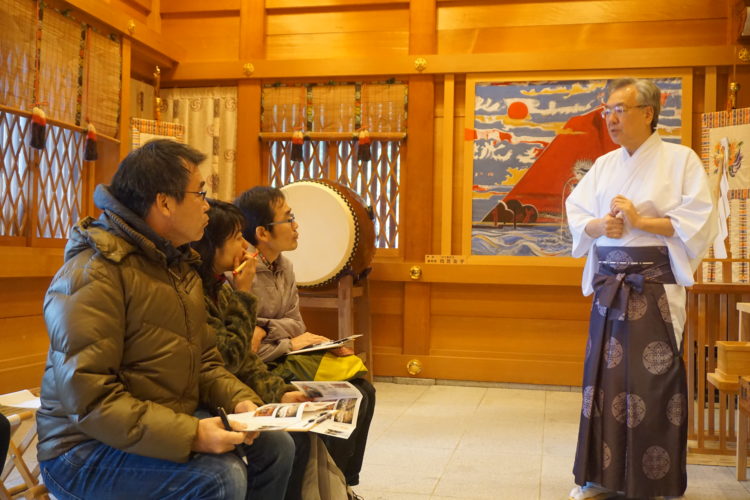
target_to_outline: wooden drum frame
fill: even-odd
[[[329,180],[307,179],[285,185],[281,189],[299,224],[299,236],[297,249],[284,254],[293,264],[298,288],[325,288],[334,284],[345,274],[351,274],[355,282],[366,275],[375,252],[375,231],[372,212],[365,204],[361,197],[349,188]]]

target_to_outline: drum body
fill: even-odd
[[[368,271],[375,251],[375,231],[371,214],[360,197],[349,188],[327,180],[303,180],[283,186],[281,189],[299,224],[298,248],[284,255],[293,263],[297,285],[302,288],[322,288],[334,285],[343,274],[351,273],[356,281]]]

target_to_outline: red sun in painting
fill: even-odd
[[[528,114],[528,109],[526,105],[522,102],[513,102],[508,108],[508,117],[512,119],[520,120],[526,118]]]

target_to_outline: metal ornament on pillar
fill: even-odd
[[[407,363],[406,368],[408,373],[413,376],[420,374],[422,372],[423,366],[421,362],[417,359],[412,359]]]

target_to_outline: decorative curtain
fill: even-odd
[[[185,88],[165,89],[161,91],[162,105],[162,119],[185,126],[186,143],[207,155],[207,159],[201,166],[201,172],[206,180],[208,196],[228,201],[234,197],[236,161],[237,126],[237,87],[215,87],[211,88]]]
[[[95,126],[98,133],[117,138],[118,133],[120,106],[121,80],[121,48],[119,39],[113,39],[88,29],[87,40],[86,44],[88,49],[84,93],[82,125],[86,126],[85,120],[87,116]]]
[[[264,87],[262,94],[262,132],[278,133],[293,132],[295,128],[301,128],[305,132],[354,133],[364,126],[371,134],[386,133],[406,133],[408,85],[401,83],[353,83],[285,85],[275,84]]]
[[[266,132],[293,132],[296,127],[304,128],[307,120],[306,113],[306,99],[307,91],[304,86],[272,86],[262,88],[262,102],[261,131]]]
[[[43,10],[42,29],[41,33],[39,89],[35,99],[46,104],[41,105],[48,117],[70,124],[80,125],[80,109],[81,82],[80,77],[83,65],[83,54],[82,45],[86,31],[81,23],[64,16],[53,9],[49,8]]]
[[[355,121],[355,107],[356,101],[355,97],[356,85],[320,85],[311,87],[311,105],[309,109],[312,116],[312,131],[319,132],[352,132],[356,130]]]
[[[362,126],[367,128],[371,134],[381,132],[406,132],[407,84],[362,84],[361,91],[361,120]]]
[[[374,211],[377,248],[398,248],[400,208],[400,174],[402,166],[402,147],[406,128],[408,88],[406,84],[391,80],[385,82],[319,83],[289,84],[277,83],[264,86],[262,93],[261,135],[267,164],[269,184],[279,187],[304,178],[321,178],[333,180],[356,191]],[[292,131],[301,128],[306,138],[302,145],[301,159],[292,159]],[[360,144],[358,132],[364,127],[370,132],[370,142]],[[370,154],[370,160],[361,160],[359,153],[364,144]]]
[[[35,71],[35,37],[37,25],[36,3],[28,0],[0,0],[0,104],[17,109],[30,109],[33,99],[33,83]]]

